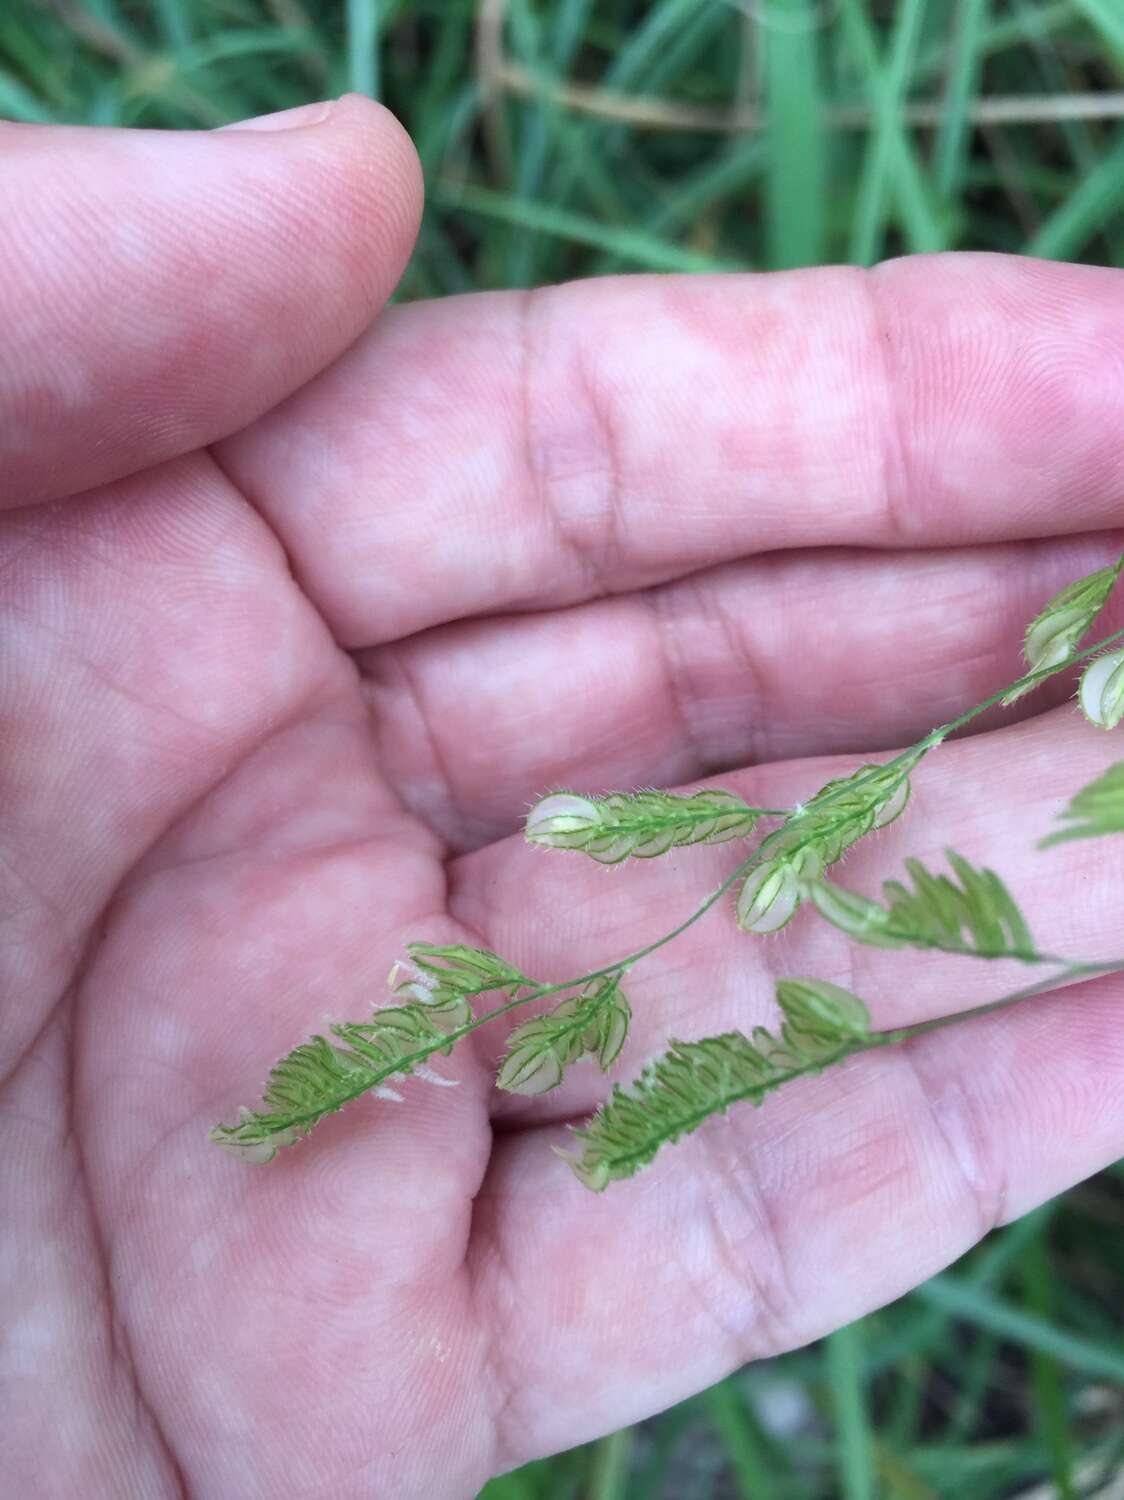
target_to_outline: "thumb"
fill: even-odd
[[[368,323],[398,279],[413,244],[420,212],[421,177],[410,141],[388,111],[356,95],[216,132],[162,132],[0,124],[0,460],[0,507],[60,497],[211,442],[246,424],[328,364]]]

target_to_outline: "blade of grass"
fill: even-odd
[[[1124,1351],[1071,1334],[968,1283],[965,1279],[945,1274],[936,1277],[917,1289],[914,1295],[940,1309],[1033,1350],[1046,1354],[1087,1375],[1124,1383]]]
[[[898,15],[895,33],[895,51],[901,77],[896,88],[890,73],[882,66],[872,28],[860,0],[840,0],[840,12],[845,36],[865,81],[865,94],[875,113],[875,130],[867,148],[867,158],[851,232],[851,259],[865,265],[873,260],[884,220],[883,203],[887,162],[893,166],[895,193],[901,224],[910,249],[916,252],[943,249],[948,237],[933,213],[930,194],[910,139],[902,125],[899,112],[906,68],[918,24],[919,0],[908,0]]]
[[[929,1364],[915,1356],[910,1356],[898,1362],[895,1372],[895,1389],[891,1402],[880,1423],[880,1435],[896,1451],[908,1447],[919,1435],[929,1372]],[[871,1370],[868,1360],[868,1376]]]
[[[1047,91],[1056,95],[1064,95],[1074,84],[1074,69],[1043,34],[1037,23],[1038,12],[1030,7],[1026,0],[1017,0],[1018,14],[1027,18],[1027,28]],[[1085,121],[1074,119],[1061,121],[1060,129],[1075,164],[1070,176],[1078,182],[1095,172],[1103,150],[1103,141]],[[1124,246],[1118,224],[1111,221],[1104,227],[1109,261],[1118,265],[1124,263]],[[1124,63],[1124,50],[1117,49],[1117,63]],[[1037,231],[1040,216],[1028,236]]]
[[[758,1430],[745,1403],[735,1385],[736,1376],[711,1388],[703,1398],[711,1422],[724,1443],[740,1500],[779,1500],[782,1492],[774,1480],[776,1469],[776,1455],[767,1455]]]
[[[1111,148],[1091,174],[1080,180],[1072,193],[1042,225],[1026,246],[1026,254],[1049,259],[1071,259],[1076,257],[1112,216],[1124,208],[1124,130],[1118,130]]]
[[[979,1424],[990,1386],[996,1371],[996,1362],[999,1355],[999,1341],[996,1335],[978,1330],[972,1348],[966,1355],[957,1349],[953,1355],[956,1389],[948,1427],[941,1440],[953,1446],[964,1445]]]
[[[1030,53],[1040,77],[1039,87],[1048,95],[1063,96],[1073,85],[1073,69],[1061,58],[1055,39],[1044,32],[1040,23],[1041,11],[1028,0],[1013,0],[1015,14],[1021,20]],[[1059,125],[1076,167],[1076,173],[1070,168],[1071,180],[1091,172],[1099,161],[1100,149],[1086,123],[1080,120],[1062,120]]]
[[[891,173],[901,181],[903,153],[909,153],[900,114],[916,52],[925,0],[905,0],[898,6],[889,49],[889,60],[885,67],[880,63],[869,24],[857,0],[844,0],[841,13],[847,33],[866,76],[866,93],[875,113],[875,123],[867,145],[852,228],[849,258],[854,264],[869,265],[876,259],[886,223]],[[942,238],[933,221],[922,230],[923,237],[931,242],[913,248],[937,249]]]
[[[457,90],[450,92],[439,109],[435,110],[421,139],[419,152],[428,180],[467,141],[480,115],[481,93],[477,81],[471,79]],[[465,156],[469,152],[465,144]]]
[[[1089,22],[1114,54],[1118,64],[1124,68],[1124,11],[1119,0],[1073,0],[1073,5]]]
[[[937,1486],[940,1497],[956,1496],[958,1500],[995,1500],[995,1496],[1011,1494],[1014,1485],[1040,1479],[1043,1468],[1043,1457],[1039,1445],[1023,1436],[1010,1439],[981,1442],[957,1450],[939,1445],[921,1445],[912,1451],[910,1458],[914,1470],[924,1479]]]
[[[521,179],[528,153],[538,159],[546,148],[541,113],[536,100],[509,95],[502,90],[491,96],[486,107],[484,123],[492,142],[493,169],[489,177],[493,187],[510,192],[513,198],[531,200],[537,195],[532,191],[525,191]],[[497,0],[494,5],[482,4],[481,12],[494,11],[497,16],[500,55],[509,54],[522,64],[534,66],[539,58],[540,19],[523,0]],[[526,232],[511,224],[496,223],[489,255],[496,279],[505,280],[511,273],[511,246],[516,237]]]
[[[1030,1242],[1059,1209],[1062,1200],[1053,1200],[1037,1210],[992,1235],[975,1250],[962,1274],[964,1283],[983,1290],[997,1284]],[[950,1319],[939,1307],[925,1306],[914,1293],[906,1304],[911,1308],[920,1306],[921,1310],[910,1322],[873,1343],[868,1342],[867,1371],[872,1375],[880,1373],[909,1356],[925,1352],[947,1335]]]
[[[379,22],[379,0],[346,0],[346,47],[347,87],[353,91],[377,100],[380,86],[378,44]]]
[[[114,91],[119,102],[120,123],[128,125],[151,121],[153,110],[179,112],[194,126],[214,128],[230,121],[237,116],[231,105],[217,102],[212,91],[203,91],[182,83],[178,78],[171,60],[147,57],[134,68],[124,71],[115,82]]]
[[[269,58],[295,56],[307,47],[307,39],[299,33],[270,27],[215,30],[203,41],[184,48],[177,57],[177,72],[182,78],[212,68],[215,63],[236,59]]]
[[[700,39],[708,37],[717,23],[729,17],[719,6],[700,5],[697,0],[665,0],[650,7],[641,22],[625,33],[602,77],[604,88],[622,90],[642,79],[646,88],[654,90],[667,84],[677,68],[689,61]],[[591,127],[583,121],[571,139],[571,149],[549,181],[552,202],[559,205],[567,204],[576,185],[580,185],[592,145]],[[602,129],[598,149],[604,157],[619,150],[623,132]]]
[[[601,1439],[593,1445],[587,1488],[588,1500],[623,1500],[627,1483],[633,1440],[632,1429],[624,1429]]]
[[[934,1486],[939,1500],[996,1500],[997,1496],[1011,1494],[1007,1487],[1021,1480],[1039,1480],[1047,1463],[1042,1448],[1033,1435],[1019,1432],[1010,1438],[987,1440],[957,1449],[934,1443],[919,1444],[907,1454],[909,1468],[919,1481]],[[820,1465],[834,1461],[834,1447],[812,1438],[800,1439],[800,1452],[803,1463]],[[834,1471],[827,1476],[833,1488],[819,1488],[815,1500],[839,1500],[840,1492]],[[1092,1463],[1102,1458],[1108,1444],[1091,1444],[1087,1452]]]
[[[1026,0],[1014,0],[1017,15],[1025,21],[1026,29],[1046,92],[1061,99],[1074,85],[1074,69],[1038,25],[1038,10]],[[1085,120],[1059,120],[1059,129],[1073,158],[1074,168],[1070,169],[1070,180],[1079,180],[1095,170],[1104,145]],[[1106,230],[1107,256],[1112,264],[1124,264],[1124,238],[1114,224]],[[1026,238],[1036,233],[1043,213],[1031,213]],[[1074,43],[1086,46],[1086,36],[1074,34]],[[1017,173],[1025,180],[1025,166],[1021,161]],[[1004,154],[1013,159],[1014,153],[1008,147]],[[1074,20],[1081,31],[1085,30],[1074,14]]]
[[[83,39],[88,39],[86,28],[90,19],[107,34],[119,41],[123,40],[134,45],[140,45],[140,37],[132,18],[127,18],[115,0],[85,0],[80,6],[77,0],[54,0],[54,7],[66,25],[85,34]]]
[[[1030,1350],[1031,1384],[1041,1421],[1042,1436],[1050,1458],[1051,1473],[1058,1492],[1058,1500],[1075,1500],[1076,1494],[1073,1478],[1074,1443],[1070,1428],[1061,1373],[1055,1359],[1044,1351]],[[1028,1310],[1045,1323],[1051,1323],[1054,1310],[1051,1286],[1052,1270],[1046,1241],[1040,1234],[1027,1248],[1019,1267]]]
[[[545,97],[527,106],[529,116],[516,167],[516,190],[519,198],[532,199],[538,195],[549,154],[551,137],[557,133],[560,110]],[[561,0],[551,24],[550,69],[556,80],[569,73],[587,23],[592,0]],[[507,252],[507,282],[509,286],[524,287],[533,283],[537,239],[527,228],[520,228],[512,235]],[[525,35],[531,29],[528,16],[523,26]]]
[[[427,176],[437,169],[450,136],[448,125],[450,99],[458,95],[470,67],[469,51],[474,0],[449,0],[441,27],[428,56],[424,85],[415,98],[415,111],[411,123],[415,144]]]
[[[874,1500],[874,1461],[865,1385],[866,1380],[863,1323],[853,1323],[831,1335],[826,1341],[826,1364],[836,1425],[841,1500]]]
[[[24,123],[51,123],[54,117],[34,94],[4,70],[0,70],[0,117]]]
[[[967,114],[969,104],[976,94],[982,65],[980,37],[988,19],[990,0],[959,0],[957,23],[944,100],[942,119],[936,135],[933,164],[933,173],[936,189],[946,204],[953,204],[959,198],[967,155],[966,147],[970,135]]]
[[[788,268],[818,264],[824,257],[824,147],[819,52],[821,31],[817,22],[818,0],[767,0],[761,25],[767,122],[766,167],[764,189],[766,261],[770,268]]]
[[[1017,15],[1001,17],[983,29],[978,37],[978,53],[980,62],[1018,46],[1026,40],[1025,19]],[[1034,13],[1034,23],[1041,35],[1049,35],[1072,25],[1074,19],[1073,0],[1053,0],[1038,7]],[[946,43],[942,41],[928,45],[919,55],[915,76],[917,82],[928,81],[941,75],[947,61]]]
[[[699,6],[698,0],[663,0],[662,4],[653,5],[642,22],[627,33],[604,77],[605,86],[618,88],[626,86],[643,76],[648,88],[657,89],[668,82],[691,55],[700,33],[706,37],[723,18],[722,7]]]
[[[428,213],[424,217],[417,251],[410,265],[418,261],[423,262],[427,272],[437,282],[432,295],[465,293],[474,290],[475,284],[468,268],[435,215]]]
[[[652,210],[645,219],[644,226],[651,234],[673,233],[724,199],[735,199],[763,172],[766,158],[763,140],[744,136],[702,166],[690,177],[678,181],[674,192],[664,198],[654,197]]]
[[[179,51],[188,45],[192,38],[193,27],[189,7],[185,6],[181,0],[154,0],[153,8],[158,18],[163,36],[168,46],[175,51]]]
[[[539,232],[557,236],[572,243],[589,246],[618,256],[623,260],[655,270],[709,272],[739,269],[731,263],[667,243],[642,231],[606,226],[583,215],[537,203],[520,201],[507,195],[471,185],[448,184],[438,180],[432,191],[436,201],[448,207],[506,222],[529,226]]]
[[[888,1495],[901,1500],[940,1500],[936,1493],[885,1442],[875,1439],[873,1445],[877,1471],[885,1483]]]

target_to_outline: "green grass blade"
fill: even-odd
[[[1118,130],[1112,146],[1092,173],[1080,180],[1072,193],[1040,227],[1026,247],[1026,254],[1049,259],[1070,259],[1076,257],[1112,216],[1124,209],[1124,130]]]
[[[664,199],[656,198],[643,226],[652,234],[674,233],[726,199],[737,200],[763,172],[766,162],[764,142],[760,138],[749,136],[735,139],[728,148],[706,162],[690,177],[678,181],[673,192]]]
[[[187,77],[207,70],[216,64],[232,60],[245,60],[263,58],[294,57],[307,47],[307,40],[298,32],[267,27],[215,30],[204,40],[183,49],[177,57],[177,71],[180,77]]]
[[[866,19],[861,13],[858,0],[845,0],[841,12],[867,76],[866,93],[874,108],[875,121],[866,152],[850,242],[849,258],[854,264],[869,265],[877,258],[887,218],[891,175],[902,158],[904,129],[900,112],[915,57],[925,0],[903,0],[897,9],[888,62],[884,69],[877,59]]]
[[[842,1500],[874,1500],[874,1459],[870,1421],[867,1407],[863,1323],[854,1323],[837,1331],[826,1340],[826,1363],[836,1425]]]
[[[973,1252],[967,1268],[961,1275],[967,1284],[983,1289],[996,1285],[1033,1239],[1058,1210],[1061,1200],[1052,1200],[1034,1212],[995,1232]],[[868,1340],[867,1364],[869,1374],[881,1373],[901,1360],[930,1350],[947,1333],[949,1316],[935,1306],[922,1304],[922,1310],[903,1327],[896,1327],[891,1333],[875,1342]],[[916,1296],[909,1299],[910,1309],[919,1303]]]
[[[775,1456],[767,1454],[756,1426],[735,1385],[736,1376],[711,1388],[702,1399],[716,1431],[723,1441],[740,1500],[781,1500],[782,1491],[774,1481],[776,1466]]]
[[[760,33],[764,54],[764,78],[767,118],[766,168],[764,190],[766,261],[770,268],[786,268],[818,264],[824,257],[824,147],[819,56],[821,29],[817,23],[818,0],[767,0]]]
[[[943,249],[948,237],[932,210],[931,194],[910,139],[901,122],[900,108],[923,0],[906,0],[898,14],[890,70],[883,68],[871,25],[861,0],[840,0],[840,12],[845,36],[864,78],[866,96],[876,116],[852,221],[850,259],[856,263],[869,264],[876,258],[885,222],[885,198],[887,173],[892,166],[896,205],[909,248],[916,252]]]
[[[424,265],[426,273],[436,284],[430,295],[465,293],[476,289],[471,274],[437,216],[427,213],[423,219],[418,250],[410,264],[412,269],[420,260]]]
[[[379,96],[379,59],[378,54],[379,8],[378,0],[346,0],[346,44],[347,88],[376,100]]]
[[[42,102],[30,91],[4,70],[0,70],[0,118],[26,123],[51,123],[54,117]]]
[[[445,158],[455,152],[464,138],[468,136],[480,116],[481,92],[476,80],[471,80],[446,96],[442,106],[429,117],[425,131],[419,138],[418,150],[428,182],[439,169]]]
[[[693,38],[700,29],[707,34],[722,18],[722,7],[701,5],[695,0],[664,0],[651,6],[643,20],[632,29],[605,73],[605,85],[615,88],[626,87],[643,77],[647,88],[655,89],[663,85],[682,59],[682,49],[693,45]]]
[[[1073,1458],[1074,1448],[1061,1373],[1054,1356],[1039,1350],[1032,1350],[1030,1356],[1032,1389],[1040,1416],[1043,1440],[1050,1457],[1051,1473],[1058,1492],[1058,1500],[1077,1500],[1073,1475]],[[1028,1247],[1020,1267],[1027,1306],[1032,1314],[1046,1324],[1050,1324],[1053,1312],[1052,1271],[1046,1240],[1040,1235]]]
[[[980,38],[988,19],[990,0],[959,0],[956,31],[941,120],[935,143],[933,173],[936,190],[946,204],[955,202],[961,192],[967,155],[966,148],[970,132],[968,108],[977,91],[982,64]]]
[[[1124,1383],[1124,1353],[1121,1349],[1068,1333],[1032,1313],[1019,1309],[983,1290],[972,1286],[965,1279],[945,1274],[934,1278],[917,1289],[914,1295],[942,1310],[1014,1342],[1047,1355],[1087,1375]]]
[[[526,106],[530,119],[523,136],[516,171],[515,185],[519,198],[534,199],[539,193],[551,146],[558,133],[561,111],[544,99]],[[588,20],[592,0],[562,0],[553,19],[550,52],[551,77],[563,80],[569,72]],[[524,227],[512,235],[507,252],[507,284],[516,287],[530,286],[534,279],[537,237]]]
[[[464,90],[464,81],[469,72],[473,0],[449,0],[442,26],[429,57],[422,89],[414,96],[415,108],[410,123],[416,147],[427,177],[438,168],[451,135],[449,116],[452,102],[468,92],[478,101],[479,89],[474,83],[470,90]]]
[[[979,63],[1019,46],[1027,40],[1027,17],[1021,10],[1014,15],[1005,15],[983,28],[978,36],[977,51]],[[1073,0],[1052,0],[1033,9],[1031,20],[1037,35],[1047,37],[1060,30],[1071,27],[1074,19]],[[947,63],[947,42],[942,32],[941,39],[926,45],[920,53],[914,75],[916,82],[928,82],[941,76]]]
[[[182,0],[154,0],[153,8],[158,18],[161,31],[166,42],[173,50],[178,51],[187,46],[192,38],[193,26],[190,12],[192,7],[184,4]]]
[[[929,1364],[918,1356],[908,1356],[895,1367],[895,1387],[879,1426],[880,1438],[896,1451],[900,1451],[916,1440],[920,1431],[926,1395],[926,1386]],[[868,1379],[873,1372],[869,1358],[867,1364]]]
[[[697,48],[712,34],[716,26],[731,19],[722,6],[701,4],[696,0],[665,0],[650,7],[642,21],[625,34],[602,78],[605,88],[626,91],[638,83],[651,92],[669,83],[677,68],[685,66]],[[594,145],[596,128],[583,122],[571,133],[567,155],[549,181],[552,202],[560,206],[568,203],[575,188],[582,185]],[[611,154],[618,151],[623,131],[618,127],[603,127],[597,150]]]
[[[1072,0],[1075,9],[1083,15],[1096,30],[1103,41],[1113,53],[1118,64],[1124,69],[1124,9],[1118,0]]]
[[[613,254],[632,264],[659,271],[727,271],[739,268],[731,263],[667,243],[641,231],[605,225],[580,214],[538,203],[521,201],[505,194],[471,185],[457,185],[438,182],[432,190],[435,200],[444,205],[508,223],[529,226],[539,232],[556,236],[571,243],[589,246]]]
[[[902,1459],[885,1443],[875,1438],[873,1448],[878,1473],[884,1481],[887,1495],[897,1500],[940,1500],[935,1491]]]
[[[972,1348],[966,1355],[958,1354],[956,1358],[956,1391],[947,1428],[941,1440],[954,1447],[969,1442],[971,1434],[984,1417],[990,1383],[995,1373],[999,1349],[999,1341],[996,1336],[985,1331],[977,1331]]]
[[[599,1440],[593,1447],[587,1489],[588,1500],[623,1500],[627,1484],[633,1440],[632,1429],[624,1429]]]

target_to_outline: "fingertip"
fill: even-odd
[[[326,273],[337,256],[346,291],[355,302],[351,310],[361,318],[356,334],[392,291],[412,250],[422,211],[423,187],[420,163],[409,135],[390,109],[354,91],[336,99],[306,105],[223,129],[225,140],[249,166],[256,166],[263,144],[257,137],[264,132],[272,136],[267,151],[280,153],[289,160],[281,170],[292,175],[288,183],[291,211],[302,219],[301,235],[317,247]]]
[[[392,282],[378,293],[379,302],[392,290],[412,251],[422,214],[424,195],[422,167],[412,140],[399,119],[385,106],[359,93],[344,93],[320,128],[341,140],[343,160],[354,174],[358,192],[389,253],[387,262],[396,265]]]
[[[388,109],[353,94],[220,132],[100,130],[29,126],[3,158],[0,189],[14,210],[0,231],[0,471],[4,479],[0,506],[52,498],[101,483],[222,438],[261,414],[325,367],[362,332],[392,290],[410,254],[422,207],[421,167],[408,136]]]

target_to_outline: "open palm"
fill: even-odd
[[[1112,1159],[1124,1146],[1124,1040],[1117,980],[1103,980],[846,1067],[708,1127],[634,1181],[588,1195],[546,1148],[605,1093],[586,1064],[542,1100],[498,1099],[491,1085],[503,1027],[487,1027],[440,1065],[457,1089],[410,1080],[403,1104],[365,1097],[265,1169],[246,1168],[208,1144],[207,1128],[256,1100],[267,1065],[329,1019],[364,1018],[409,939],[483,943],[546,983],[624,954],[674,925],[732,867],[729,849],[696,850],[624,873],[526,848],[513,836],[530,799],[547,788],[670,785],[714,774],[756,802],[793,803],[870,752],[898,746],[1015,675],[1020,628],[1055,588],[1113,556],[1124,499],[1124,281],[1115,273],[967,256],[766,278],[620,280],[395,309],[368,327],[408,254],[419,206],[413,154],[387,115],[353,98],[266,129],[177,136],[5,127],[0,255],[0,586],[0,984],[3,1476],[12,1494],[469,1497],[492,1472],[640,1418],[749,1360],[808,1340],[903,1292],[988,1231]],[[943,749],[918,776],[914,810],[847,866],[859,890],[906,852],[936,856],[946,843],[999,867],[1053,945],[1087,958],[1118,950],[1119,854],[1028,854],[1066,796],[1112,758],[1104,738],[1059,708]],[[991,999],[1010,975],[855,952],[811,921],[770,942],[738,935],[724,906],[634,972],[626,1075],[666,1041],[767,1018],[774,973],[813,973],[857,988],[885,1026]]]

